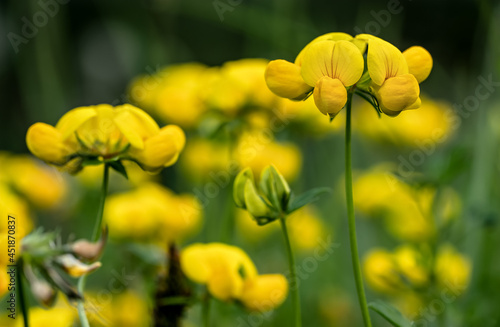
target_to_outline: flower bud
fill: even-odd
[[[274,60],[269,63],[265,72],[265,78],[267,86],[272,92],[281,97],[297,100],[303,100],[313,88],[305,83],[301,75],[301,68],[300,66],[284,60]]]
[[[246,182],[249,180],[253,182],[253,178],[254,179],[252,170],[249,168],[247,168],[243,170],[236,176],[234,183],[233,190],[233,196],[236,206],[244,209],[246,208],[245,199],[244,195]]]
[[[262,172],[260,182],[260,187],[267,199],[269,199],[275,208],[280,211],[285,211],[289,200],[291,191],[289,186],[287,182],[281,174],[279,173],[274,165],[268,165]]]
[[[71,246],[71,252],[81,259],[90,261],[94,261],[98,259],[101,255],[103,251],[107,241],[108,231],[107,227],[105,227],[102,232],[100,239],[94,243],[88,241],[84,239],[74,242]]]
[[[275,212],[258,193],[252,180],[247,180],[244,191],[244,196],[246,208],[250,214],[254,217],[259,225],[263,225],[268,223],[277,218],[276,210]]]
[[[56,258],[56,262],[63,268],[66,273],[73,277],[80,277],[87,274],[97,269],[101,266],[101,262],[95,262],[89,265],[83,263],[77,259],[71,254],[64,254]]]
[[[61,133],[53,127],[44,123],[36,123],[29,128],[26,137],[27,146],[34,155],[43,160],[58,165],[63,165],[69,160],[69,156],[72,152],[64,142]]]

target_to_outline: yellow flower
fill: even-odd
[[[429,74],[432,67],[432,59],[429,53],[424,49],[420,47],[415,47],[408,49],[405,56],[393,45],[377,37],[366,34],[361,34],[356,36],[357,39],[365,41],[368,45],[367,60],[367,68],[372,84],[369,91],[377,97],[380,108],[384,113],[390,116],[397,116],[403,110],[419,108],[421,104],[419,82],[422,82]],[[411,65],[412,71],[408,70]]]
[[[290,215],[287,219],[290,236],[297,249],[304,251],[310,251],[315,249],[318,245],[318,241],[326,236],[326,227],[313,206],[309,205],[298,210]]]
[[[318,42],[325,41],[347,41],[354,42],[360,51],[360,53],[364,51],[364,44],[355,39],[351,36],[345,33],[329,33],[324,35],[317,37],[306,46],[302,50],[297,56],[294,63],[289,62],[281,59],[272,61],[268,64],[265,74],[265,78],[267,85],[272,92],[281,97],[296,100],[303,100],[309,95],[316,83],[315,81],[312,85],[305,80],[302,71],[302,67],[305,54],[311,46]]]
[[[407,245],[404,245],[397,248],[394,253],[394,259],[399,269],[404,277],[408,279],[411,284],[417,287],[421,287],[425,285],[428,281],[428,269],[425,268],[423,264],[423,259],[421,253],[411,246]]]
[[[155,242],[174,241],[178,242],[197,231],[201,224],[202,212],[201,205],[194,196],[187,194],[177,195],[158,184],[146,183],[134,190],[109,196],[105,207],[104,218],[110,229],[111,236],[115,238],[130,238]]]
[[[80,170],[85,159],[96,159],[101,161],[121,159],[136,161],[145,171],[158,172],[164,167],[175,163],[180,152],[184,146],[185,138],[183,131],[177,126],[169,125],[160,129],[154,120],[142,110],[128,104],[115,107],[105,104],[95,106],[75,108],[64,115],[54,127],[43,123],[36,123],[29,128],[26,138],[28,147],[34,155],[51,164],[65,168],[74,173]]]
[[[246,308],[252,311],[269,311],[282,304],[286,298],[288,290],[288,283],[285,277],[279,274],[269,274],[265,275],[260,275],[253,279],[249,279],[245,284],[241,297],[239,299]]]
[[[403,288],[403,283],[400,277],[397,265],[396,264],[391,253],[383,249],[373,249],[365,255],[363,262],[363,273],[366,279],[368,285],[377,291],[384,293],[392,294],[396,293]]]
[[[434,271],[438,284],[443,288],[454,288],[450,291],[463,293],[467,287],[471,278],[472,266],[471,262],[469,259],[458,252],[450,245],[443,245],[438,251],[436,258]]]
[[[266,311],[271,310],[278,306],[285,300],[288,290],[288,283],[283,275],[258,275],[256,267],[246,253],[237,247],[219,243],[204,244],[198,243],[189,246],[181,252],[181,267],[188,278],[200,284],[206,284],[209,291],[214,297],[223,301],[238,300],[248,309],[252,311]]]
[[[31,203],[40,208],[50,208],[60,203],[63,199],[65,195],[67,186],[63,178],[54,168],[50,169],[37,160],[31,157],[22,155],[5,155],[4,160],[0,159],[3,168],[8,176],[8,183],[12,185],[16,191],[25,196]]]
[[[306,83],[314,88],[314,97],[315,103],[318,108],[323,114],[327,114],[333,117],[343,108],[347,101],[347,93],[346,88],[356,83],[360,78],[363,72],[364,66],[364,61],[361,53],[358,48],[352,42],[340,40],[341,41],[319,41],[309,46],[303,55],[301,73],[303,78]]]

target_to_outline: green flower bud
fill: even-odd
[[[275,184],[276,194],[278,199],[279,199],[282,210],[284,211],[286,210],[291,193],[291,190],[286,180],[285,179],[278,171],[274,166],[275,165],[271,165],[270,168],[271,173],[274,178],[273,179]]]
[[[233,196],[236,206],[244,209],[246,208],[244,192],[245,192],[245,186],[247,181],[252,181],[253,184],[253,179],[254,179],[252,171],[250,168],[247,168],[243,170],[236,176],[234,183],[233,190]]]
[[[261,175],[260,184],[261,189],[264,194],[278,211],[286,211],[291,192],[289,185],[283,177],[272,164],[263,169],[263,171]]]
[[[252,180],[247,180],[244,191],[244,196],[246,207],[248,211],[256,220],[259,225],[263,225],[276,219],[277,217],[277,212],[270,207],[266,202],[258,193]]]

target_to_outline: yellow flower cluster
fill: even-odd
[[[188,278],[195,282],[206,285],[211,295],[220,300],[225,301],[235,300],[240,302],[250,311],[266,311],[271,310],[280,305],[286,298],[288,291],[288,284],[286,278],[279,274],[273,274],[259,275],[254,264],[245,252],[237,247],[219,243],[212,243],[206,244],[196,243],[185,248],[181,253],[181,267]]]
[[[439,247],[434,257],[429,250],[423,250],[411,245],[401,245],[392,252],[379,248],[372,249],[365,256],[363,262],[364,275],[368,284],[372,288],[377,291],[391,296],[398,302],[408,315],[416,315],[425,294],[433,282],[440,290],[448,295],[456,297],[463,293],[466,289],[470,280],[472,267],[469,259],[460,253],[448,243]],[[407,305],[409,301],[416,305]]]
[[[422,100],[422,104],[418,111],[409,111],[396,120],[383,116],[377,119],[377,114],[369,104],[365,102],[360,107],[356,109],[356,115],[357,119],[353,121],[354,129],[358,131],[368,139],[402,146],[417,147],[431,150],[451,137],[454,131],[454,125],[457,120],[456,115],[448,103],[441,101],[435,101],[427,97],[421,96]]]
[[[104,220],[109,226],[111,238],[128,238],[159,243],[163,246],[166,241],[172,242],[181,240],[197,231],[201,224],[202,216],[201,204],[194,196],[187,194],[177,195],[170,190],[158,184],[152,183],[146,183],[133,190],[127,192],[110,195],[107,199],[104,214]]]
[[[85,160],[111,161],[122,160],[129,160],[137,162],[145,171],[157,172],[164,167],[175,163],[185,143],[185,136],[183,132],[178,126],[170,125],[160,128],[152,118],[140,109],[128,104],[115,107],[107,104],[76,108],[63,115],[55,127],[42,123],[36,123],[29,128],[26,137],[27,146],[33,154],[48,163],[75,173],[82,169]]]
[[[445,224],[458,215],[461,205],[461,200],[455,191],[449,188],[444,190],[438,196],[435,189],[431,187],[413,187],[403,182],[394,176],[392,166],[388,164],[382,164],[356,176],[354,183],[354,204],[356,209],[368,217],[379,216],[384,219],[387,229],[393,236],[403,240],[416,242],[430,240],[436,233],[438,227]],[[434,213],[433,207],[437,202],[442,210]]]
[[[420,93],[419,84],[428,77],[432,68],[432,57],[424,48],[417,46],[409,48],[403,53],[390,43],[372,35],[362,34],[353,37],[344,33],[328,33],[315,39],[306,46],[297,56],[294,63],[283,60],[275,60],[270,62],[266,70],[265,78],[269,89],[281,97],[297,100],[305,99],[312,91],[316,106],[322,113],[331,117],[336,116],[345,105],[348,98],[348,91],[352,93],[357,88],[375,97],[381,111],[390,116],[396,116],[403,110],[419,108],[421,102],[419,97]]]
[[[209,111],[214,111],[220,113],[229,118],[243,115],[263,109],[264,113],[272,108],[278,98],[269,91],[262,77],[268,61],[264,59],[243,59],[236,61],[227,62],[220,67],[210,67],[197,63],[191,63],[171,66],[164,69],[155,74],[138,77],[132,82],[129,93],[133,102],[159,117],[166,122],[174,123],[186,128],[194,128],[200,121],[202,116]]]

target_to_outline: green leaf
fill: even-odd
[[[330,192],[330,188],[326,187],[322,187],[320,188],[315,188],[308,191],[304,193],[299,196],[292,198],[289,203],[287,210],[287,214],[289,214],[308,204],[317,200],[318,200],[318,196],[323,193],[328,193]]]
[[[412,326],[411,322],[407,319],[395,308],[391,305],[381,300],[377,300],[377,301],[369,303],[368,307],[379,314],[386,320],[396,327],[410,327]]]
[[[128,179],[128,176],[125,168],[121,161],[114,161],[106,163],[117,172],[127,179]]]

